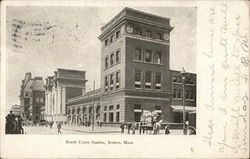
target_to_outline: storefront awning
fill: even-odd
[[[183,111],[183,106],[181,105],[171,105],[171,108],[173,108],[173,112],[178,112],[182,113]],[[192,112],[196,112],[196,107],[194,106],[185,106],[185,112],[189,112],[187,113]]]

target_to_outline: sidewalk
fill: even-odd
[[[92,130],[92,126],[88,127],[82,126],[75,126],[63,125],[62,128],[62,130],[68,130],[81,132],[86,133],[100,133],[115,134],[126,135],[130,135],[127,133],[127,129],[125,129],[123,134],[121,133],[121,129],[118,127],[94,127],[94,131]],[[183,130],[170,130],[170,135],[183,135]],[[164,132],[164,130],[160,130],[159,134],[157,135],[165,135]],[[139,130],[136,130],[135,135],[139,135]],[[152,135],[154,134],[146,133],[148,134],[144,133],[146,134],[140,134],[143,135]],[[130,134],[132,134],[132,131],[130,131]]]

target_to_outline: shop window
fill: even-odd
[[[181,97],[181,89],[178,89],[177,92],[177,98],[180,99]]]
[[[148,71],[146,71],[145,74],[145,88],[147,89],[151,89],[152,88],[151,83],[152,85],[152,72]]]
[[[135,60],[142,61],[142,50],[140,49],[135,49],[134,61]]]
[[[148,50],[145,52],[145,61],[148,62],[152,62],[152,52]]]
[[[112,112],[110,113],[109,114],[109,122],[113,122],[113,112]]]
[[[135,88],[141,88],[141,71],[139,70],[135,70]]]
[[[120,113],[118,112],[116,112],[116,122],[117,122],[121,121],[119,120],[120,118]]]
[[[162,78],[162,74],[157,72],[156,71],[155,78],[155,89],[161,90],[159,89],[161,89],[161,85],[162,81],[161,83]]]
[[[104,113],[104,122],[107,122],[107,113]]]

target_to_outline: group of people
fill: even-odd
[[[10,112],[6,117],[5,133],[8,134],[24,134],[24,131],[22,127],[23,126],[23,122],[21,121],[23,121],[20,115],[17,116],[12,113],[12,111],[10,111]]]

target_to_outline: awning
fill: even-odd
[[[181,105],[171,105],[171,108],[173,108],[173,112],[178,112],[182,113],[183,111],[183,106]],[[185,112],[189,112],[187,113],[191,112],[195,112],[194,111],[196,112],[196,108],[195,106],[185,106]]]

